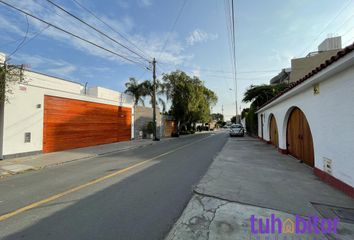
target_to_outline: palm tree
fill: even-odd
[[[161,104],[162,106],[162,112],[165,112],[166,108],[166,104],[165,102],[160,96],[164,94],[164,87],[162,83],[160,83],[157,79],[156,84],[156,90],[157,104]],[[153,90],[153,85],[152,81],[146,80],[145,81],[141,83],[141,84],[143,88],[144,94],[143,96],[149,96],[151,100],[150,101],[151,105],[152,104],[153,94],[154,88]]]
[[[144,94],[144,87],[142,83],[138,83],[138,81],[134,78],[129,78],[129,82],[126,82],[125,84],[126,88],[125,93],[131,94],[134,98],[135,105],[138,105],[139,101],[144,107],[144,98],[143,100]]]

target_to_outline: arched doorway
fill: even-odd
[[[306,118],[303,112],[298,108],[294,108],[290,114],[287,125],[287,149],[289,154],[293,156],[307,164],[314,167],[314,154],[312,136],[311,131]]]
[[[278,132],[276,120],[273,114],[272,113],[270,117],[269,132],[270,140],[271,144],[277,147],[278,147]]]

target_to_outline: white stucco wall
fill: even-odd
[[[121,105],[125,104],[130,106],[134,104],[134,98],[130,95],[129,95],[122,93],[109,89],[101,87],[99,87],[95,86],[97,87],[92,87],[88,89],[87,95],[95,97],[109,100],[113,100],[117,102]]]
[[[354,54],[350,54],[345,60],[347,65],[339,71],[334,70],[341,68],[341,63],[330,67],[307,80],[307,87],[303,89],[287,99],[283,100],[279,99],[277,103],[269,107],[266,106],[258,112],[259,132],[258,136],[261,136],[261,128],[260,117],[262,113],[264,117],[263,131],[265,140],[269,140],[269,133],[270,115],[274,114],[277,123],[279,138],[279,148],[286,149],[286,127],[289,115],[293,107],[297,107],[302,110],[306,117],[310,127],[313,139],[315,160],[315,167],[324,171],[324,158],[332,159],[332,175],[336,178],[354,187],[354,130],[353,130],[354,116]],[[315,82],[319,83],[320,89],[320,94],[314,95],[313,90],[313,86]],[[287,93],[296,92],[296,88]],[[330,75],[331,71],[336,73]]]
[[[100,103],[114,105],[118,106],[133,107],[133,103],[127,101],[122,104],[115,98],[109,99],[109,97],[101,98],[84,95],[84,87],[80,84],[28,71],[24,73],[25,79],[25,84],[18,84],[12,87],[13,94],[9,95],[9,103],[5,103],[4,109],[3,132],[3,144],[2,155],[9,155],[27,152],[41,151],[43,143],[43,127],[44,105],[44,95],[48,95]],[[26,131],[31,133],[31,143],[25,143],[24,141]],[[111,95],[114,91],[110,90]]]

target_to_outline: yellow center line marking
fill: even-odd
[[[99,178],[88,182],[70,189],[66,191],[56,194],[42,200],[35,202],[13,211],[6,214],[0,216],[0,222],[4,221],[12,217],[24,212],[32,209],[60,198],[72,193],[76,192],[80,190],[101,182],[129,171],[138,167],[146,164],[152,161],[182,149],[196,143],[203,141],[213,135],[208,136],[193,142],[174,149],[138,163],[112,173]]]

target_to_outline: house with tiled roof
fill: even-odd
[[[331,37],[327,38],[320,43],[317,51],[308,53],[305,57],[295,58],[291,59],[291,67],[282,69],[280,73],[275,76],[270,80],[270,84],[276,84],[284,82],[289,83],[295,82],[299,79],[306,75],[306,74],[326,60],[333,56],[337,54],[338,51],[342,49],[342,44],[341,37],[339,36],[337,37]]]
[[[317,176],[354,197],[354,97],[354,43],[338,52],[297,81],[289,84],[288,88],[270,100],[258,109],[258,136],[262,139],[275,146],[280,152],[291,155],[296,159],[312,168]]]

